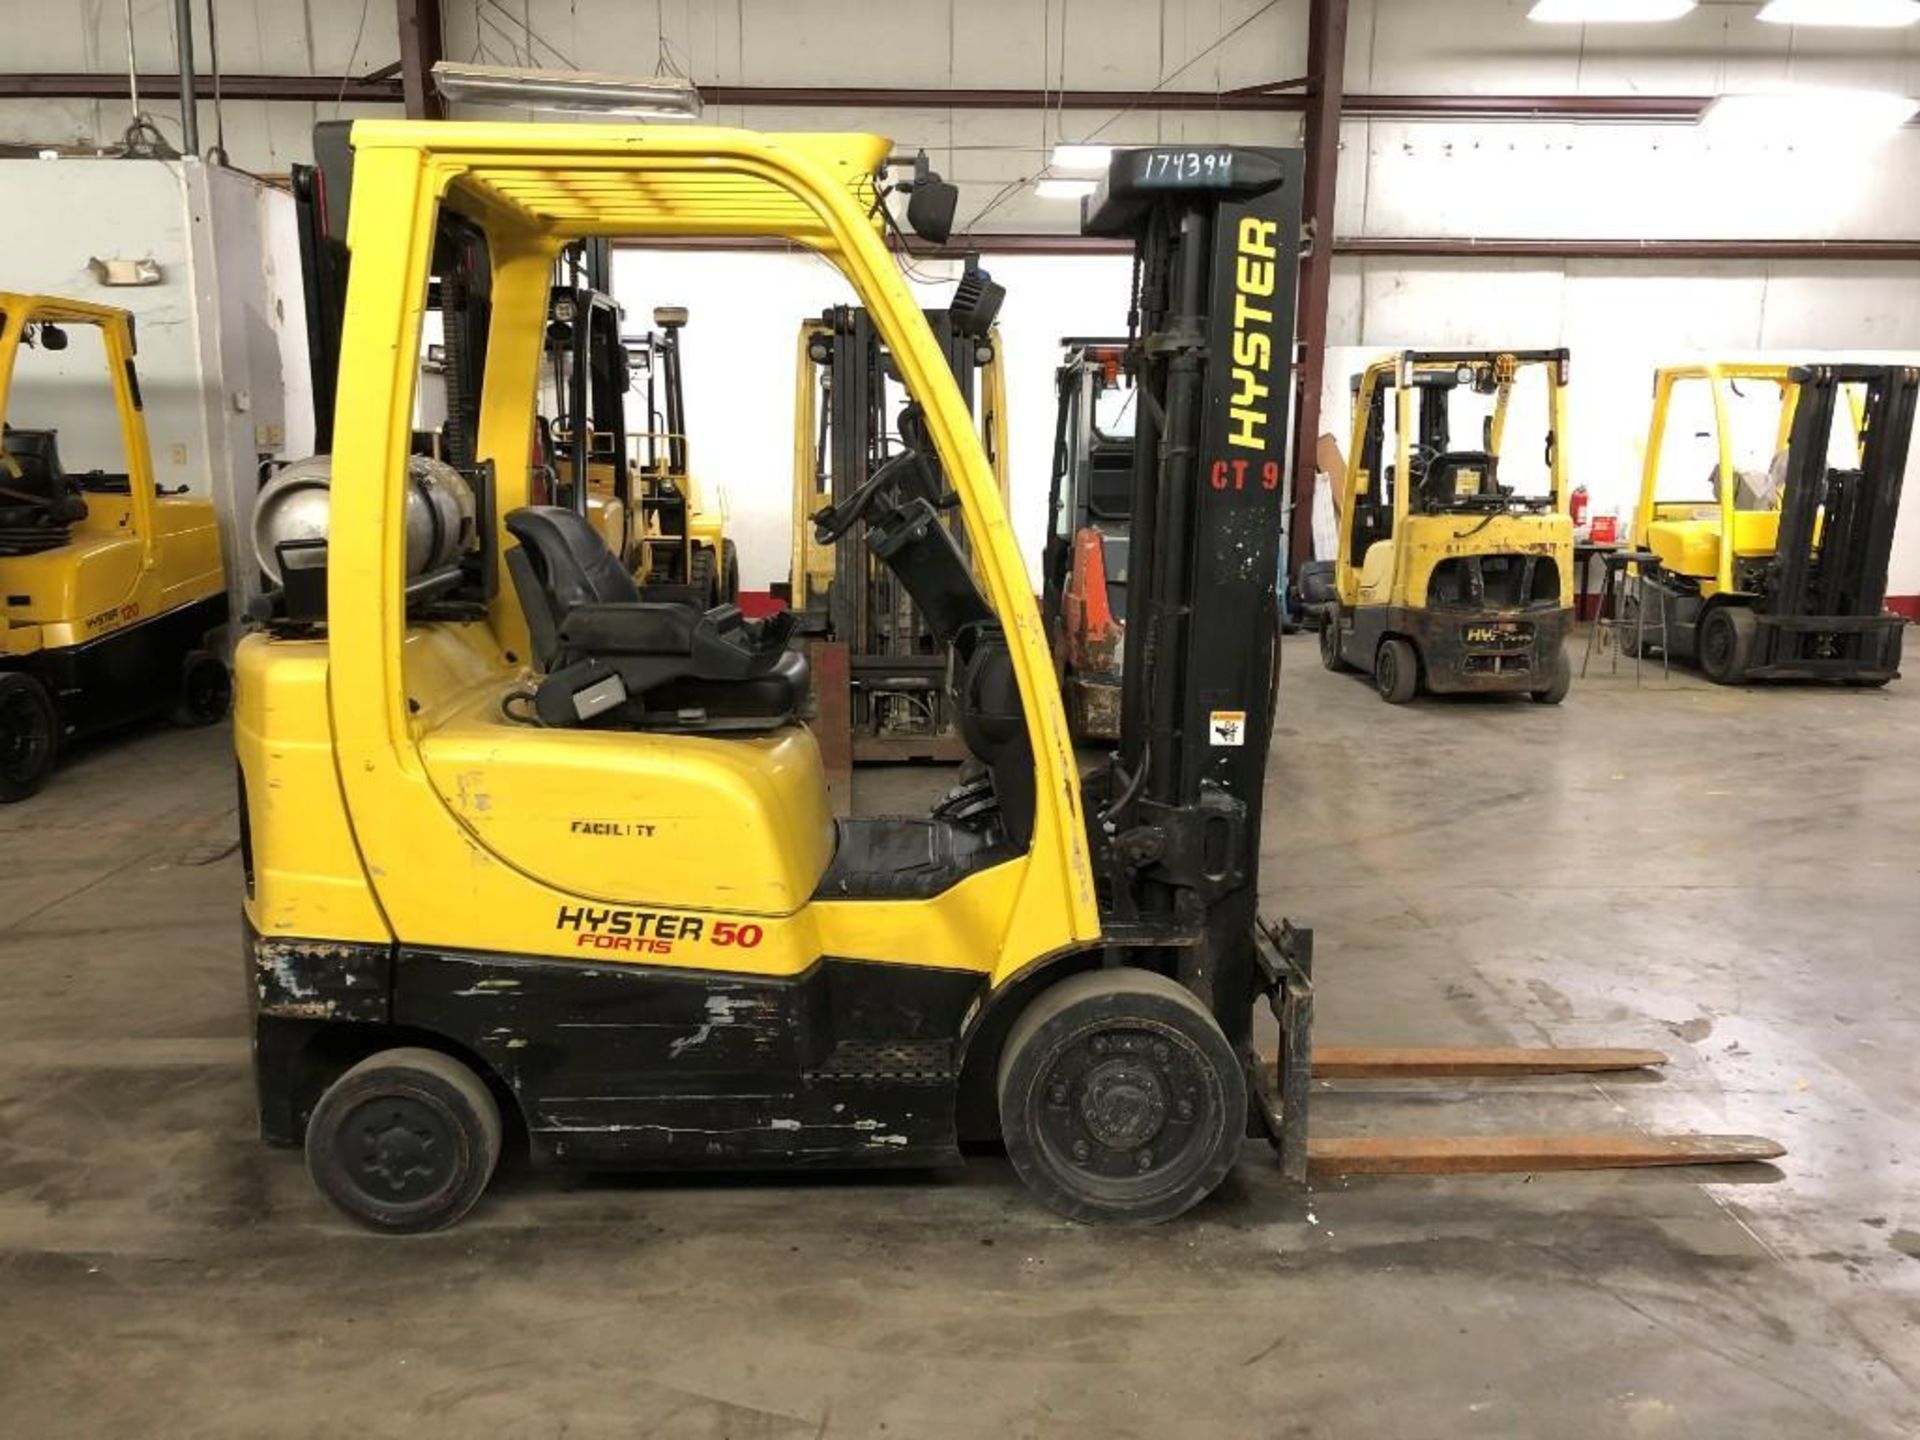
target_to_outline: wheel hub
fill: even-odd
[[[1085,1080],[1079,1112],[1092,1138],[1112,1150],[1132,1150],[1151,1140],[1162,1128],[1168,1109],[1165,1084],[1151,1068],[1124,1056],[1098,1064]]]
[[[409,1100],[391,1100],[365,1107],[345,1129],[342,1139],[350,1169],[368,1192],[388,1201],[406,1201],[424,1198],[441,1187],[453,1168],[453,1149],[444,1123],[428,1106]]]

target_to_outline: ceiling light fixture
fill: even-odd
[[[449,102],[503,106],[581,115],[657,119],[697,119],[704,109],[698,87],[679,77],[631,77],[592,72],[466,64],[441,61],[431,70],[439,93]]]
[[[1920,22],[1920,4],[1913,0],[1768,0],[1757,17],[1764,23],[1815,27],[1900,28]]]
[[[1527,18],[1534,22],[1564,24],[1658,23],[1679,19],[1696,9],[1696,0],[1536,0]]]
[[[1812,87],[1795,87],[1745,94],[1724,95],[1713,101],[1702,114],[1702,123],[1722,132],[1743,132],[1769,138],[1860,136],[1891,133],[1920,113],[1920,101],[1902,95],[1874,91]]]
[[[1034,187],[1035,194],[1042,199],[1077,199],[1093,194],[1097,188],[1097,183],[1094,179],[1049,177],[1036,180]]]
[[[1113,155],[1113,147],[1104,145],[1063,143],[1053,146],[1050,164],[1052,168],[1058,170],[1088,172],[1102,172],[1107,169]]]

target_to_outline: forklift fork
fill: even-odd
[[[1311,1081],[1507,1078],[1645,1071],[1667,1064],[1669,1057],[1657,1050],[1629,1048],[1313,1047],[1312,932],[1259,920],[1255,934],[1255,956],[1262,989],[1279,1024],[1279,1050],[1275,1057],[1254,1053],[1249,1062],[1250,1090],[1285,1179],[1296,1184],[1315,1178],[1362,1174],[1478,1174],[1748,1163],[1777,1159],[1787,1152],[1777,1141],[1752,1135],[1607,1133],[1475,1136],[1315,1137],[1309,1127]]]

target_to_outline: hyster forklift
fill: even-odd
[[[997,1139],[1043,1201],[1076,1219],[1151,1221],[1180,1214],[1219,1185],[1251,1129],[1273,1138],[1285,1169],[1478,1168],[1515,1157],[1486,1142],[1319,1141],[1309,1157],[1310,936],[1260,919],[1256,902],[1272,645],[1211,643],[1220,633],[1272,638],[1301,168],[1297,152],[1160,149],[1120,153],[1082,224],[1138,246],[1141,408],[1134,480],[1134,607],[1116,758],[1082,788],[1024,563],[961,391],[881,234],[884,138],[704,128],[356,121],[352,274],[343,353],[331,532],[266,630],[242,642],[237,729],[256,1072],[265,1137],[304,1148],[317,1186],[350,1217],[391,1232],[454,1222],[486,1187],[510,1126],[539,1162],[585,1167],[924,1166],[957,1161],[963,1141]],[[527,505],[527,442],[554,249],[574,236],[630,233],[775,238],[808,246],[844,273],[884,339],[906,392],[900,450],[822,520],[831,530],[858,524],[954,658],[956,706],[976,770],[925,817],[831,819],[817,742],[795,719],[808,679],[786,623],[642,602],[630,575],[576,510]],[[480,523],[459,555],[410,565],[405,538],[410,413],[436,217],[485,242],[493,295],[475,462],[432,483],[468,491]],[[1764,1143],[1633,1138],[1527,1149],[1529,1168],[1778,1154]],[[931,174],[917,179],[906,213],[918,231],[944,237],[957,195]],[[1405,1074],[1406,1055],[1319,1056],[1324,1073]],[[1255,1048],[1254,1011],[1264,999],[1278,1015],[1278,1056]],[[1451,1074],[1518,1060],[1498,1052],[1449,1060]],[[967,530],[970,565],[942,519],[954,510]]]
[[[1885,609],[1888,564],[1914,423],[1920,368],[1886,365],[1709,364],[1659,370],[1635,527],[1636,543],[1658,560],[1640,579],[1665,591],[1667,645],[1672,655],[1697,663],[1708,679],[1720,684],[1779,679],[1822,679],[1880,687],[1898,675],[1905,618]],[[1671,420],[1676,400],[1711,406],[1694,417],[1714,453],[1705,496],[1662,495],[1663,453],[1678,430]],[[1766,459],[1739,444],[1745,386],[1769,398]],[[1642,602],[1636,588],[1626,601],[1630,612]],[[1743,448],[1758,462],[1742,469]]]
[[[651,312],[656,329],[626,336],[625,346],[636,389],[644,408],[645,429],[633,437],[637,445],[631,458],[640,522],[637,540],[640,550],[637,572],[644,586],[685,585],[703,606],[736,603],[740,591],[739,564],[734,541],[725,537],[725,499],[709,493],[693,472],[689,458],[681,341],[689,316],[685,307],[659,306]]]
[[[819,706],[813,725],[827,750],[830,773],[844,765],[909,761],[958,762],[969,756],[952,695],[952,656],[908,586],[846,526],[823,526],[815,517],[840,509],[911,442],[894,420],[906,396],[902,376],[874,317],[862,306],[837,306],[801,325],[795,398],[794,505],[790,579],[783,594],[808,645]],[[984,271],[968,266],[947,307],[922,312],[975,424],[1003,507],[1007,496],[1006,414],[1000,338],[995,320],[1005,293]],[[944,505],[940,515],[964,557],[969,553],[966,532]]]
[[[551,502],[585,509],[591,523],[635,575],[645,600],[677,600],[706,609],[738,598],[738,562],[721,513],[708,509],[689,469],[679,339],[688,317],[684,307],[657,307],[652,314],[658,330],[623,334],[622,309],[604,287],[609,280],[605,246],[588,246],[583,269],[579,247],[570,247],[550,299],[546,337],[548,381],[542,388],[555,413],[541,421],[535,449],[543,450],[552,475]],[[585,488],[574,485],[574,475],[587,476]],[[639,418],[645,429],[630,428],[630,418]],[[547,501],[536,486],[535,503]],[[641,415],[629,417],[636,401]]]
[[[1568,691],[1572,671],[1563,648],[1572,617],[1573,553],[1565,468],[1566,350],[1483,352],[1410,351],[1377,361],[1353,381],[1353,428],[1340,514],[1334,602],[1323,611],[1320,632],[1321,659],[1330,670],[1358,669],[1370,674],[1383,700],[1402,705],[1420,693],[1523,693],[1544,704],[1558,704]],[[1541,376],[1545,415],[1542,489],[1523,489],[1515,455],[1502,462],[1515,385],[1530,375]],[[1454,448],[1455,397],[1475,396],[1481,424],[1472,449]]]
[[[0,636],[0,802],[20,801],[41,789],[66,742],[159,714],[185,725],[209,724],[225,716],[231,695],[230,675],[218,652],[228,614],[216,516],[210,499],[160,490],[154,479],[135,358],[133,318],[122,309],[59,298],[0,292],[0,588],[7,622]],[[67,349],[74,333],[97,335],[102,367],[94,423],[125,456],[125,471],[70,471],[63,466],[56,428],[15,427],[8,403],[31,382],[39,400],[75,381],[46,358]]]
[[[1052,641],[1070,728],[1076,742],[1119,738],[1133,463],[1135,386],[1125,370],[1129,350],[1126,340],[1064,339],[1064,357],[1056,373],[1056,430],[1046,547],[1043,560],[1043,613]]]

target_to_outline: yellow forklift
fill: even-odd
[[[1420,693],[1524,693],[1540,703],[1557,704],[1566,696],[1572,675],[1563,644],[1571,623],[1574,568],[1565,463],[1565,395],[1570,363],[1566,350],[1469,352],[1407,351],[1375,362],[1353,381],[1353,431],[1342,492],[1333,602],[1323,608],[1320,654],[1328,670],[1363,670],[1387,703],[1404,704]],[[1510,404],[1518,383],[1539,376],[1545,426],[1535,487],[1519,484],[1525,462],[1506,452]],[[1455,398],[1474,396],[1481,421],[1472,449],[1454,448]]]
[[[1634,1136],[1546,1142],[1307,1140],[1310,1080],[1318,1073],[1437,1073],[1431,1052],[1313,1053],[1310,935],[1260,918],[1258,894],[1287,386],[1302,167],[1297,151],[1171,147],[1120,153],[1082,226],[1134,241],[1141,265],[1132,624],[1116,755],[1082,781],[1026,570],[971,414],[886,242],[889,144],[881,137],[661,127],[358,121],[352,135],[356,203],[336,442],[340,486],[328,535],[238,654],[247,967],[253,979],[255,1072],[265,1138],[304,1148],[315,1183],[347,1215],[381,1231],[425,1230],[456,1221],[486,1188],[510,1123],[538,1163],[601,1169],[954,1164],[964,1141],[997,1139],[1042,1201],[1077,1220],[1161,1221],[1204,1199],[1234,1165],[1249,1132],[1269,1136],[1287,1172],[1689,1162],[1779,1154],[1768,1142]],[[662,233],[807,245],[847,278],[888,346],[906,394],[898,450],[821,521],[832,530],[857,524],[952,656],[958,722],[980,773],[925,816],[831,818],[818,743],[795,718],[808,682],[787,615],[760,623],[641,600],[631,575],[577,510],[528,504],[527,440],[553,251],[575,235]],[[437,225],[483,241],[493,297],[475,460],[434,483],[468,491],[479,525],[457,556],[411,565],[404,545],[411,391]],[[1644,1064],[1644,1052],[1447,1052],[1448,1075]],[[944,241],[957,195],[922,171],[905,208],[916,232]],[[1279,1052],[1255,1045],[1254,1011],[1274,1010]],[[970,562],[944,521],[965,526]]]
[[[1877,688],[1897,677],[1906,620],[1885,608],[1887,572],[1913,428],[1920,368],[1894,365],[1726,363],[1660,369],[1635,522],[1636,545],[1656,558],[1640,577],[1664,594],[1665,643],[1671,655],[1697,663],[1708,679],[1723,685],[1775,679],[1824,679]],[[1665,486],[1679,466],[1665,463],[1687,432],[1712,448],[1706,485],[1676,496]],[[1637,645],[1637,586],[1623,599],[1625,644]],[[1692,411],[1688,425],[1674,423],[1675,406]]]
[[[842,526],[821,523],[910,443],[895,421],[908,397],[900,373],[879,326],[863,306],[837,306],[801,325],[795,398],[793,534],[789,582],[774,592],[787,601],[811,654],[819,709],[814,721],[832,772],[854,764],[918,761],[957,763],[969,755],[951,698],[951,657],[901,579]],[[1007,496],[1006,407],[1000,335],[995,320],[1005,293],[985,272],[969,264],[946,308],[926,310],[924,315],[973,419],[1003,504]],[[936,506],[964,557],[969,543],[950,497],[936,497]]]
[[[643,408],[644,430],[632,436],[636,446],[630,458],[640,519],[638,573],[646,586],[684,585],[704,607],[737,602],[740,587],[738,558],[734,542],[725,536],[725,499],[703,485],[690,465],[680,337],[690,318],[685,307],[661,306],[651,312],[655,329],[626,337],[625,346]]]
[[[122,309],[63,298],[0,292],[0,588],[7,620],[0,638],[0,802],[21,801],[41,789],[65,743],[158,714],[184,725],[209,724],[225,716],[231,696],[230,675],[219,651],[228,613],[216,515],[210,499],[161,490],[154,479],[138,377],[134,320]],[[30,386],[43,402],[51,389],[71,390],[77,382],[52,356],[66,351],[76,334],[99,346],[97,427],[112,430],[126,470],[66,470],[56,427],[16,423],[11,403]]]

